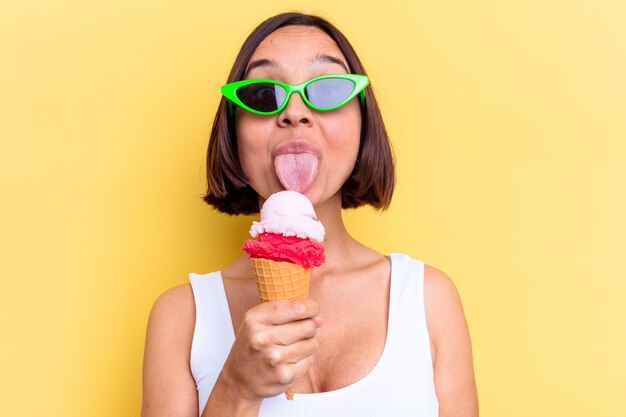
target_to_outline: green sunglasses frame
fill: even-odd
[[[276,80],[266,79],[251,79],[238,81],[226,84],[221,87],[221,92],[228,100],[228,107],[229,115],[233,114],[232,102],[246,110],[253,113],[261,115],[273,115],[282,111],[287,105],[293,92],[297,92],[305,103],[309,107],[317,111],[331,111],[343,106],[353,99],[357,94],[361,93],[361,105],[365,106],[365,94],[364,90],[369,84],[369,80],[368,76],[359,74],[330,74],[313,78],[300,84],[294,85],[287,84]],[[327,108],[321,108],[314,105],[307,99],[304,92],[306,87],[311,83],[319,80],[332,78],[337,79],[346,79],[352,81],[355,87],[351,94],[342,102],[334,106]],[[238,89],[244,86],[259,83],[266,83],[279,85],[286,90],[286,95],[283,104],[278,108],[270,112],[264,112],[253,109],[246,105],[238,98],[236,93]]]

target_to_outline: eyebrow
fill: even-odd
[[[281,68],[280,64],[273,59],[269,58],[264,58],[258,60],[252,61],[249,63],[244,73],[247,77],[247,74],[254,69],[260,67],[270,67]]]
[[[281,66],[278,62],[271,58],[262,58],[249,63],[244,73],[246,77],[252,70],[260,67],[281,68]],[[311,61],[312,64],[317,63],[331,63],[336,64],[340,66],[344,69],[346,73],[350,73],[350,72],[345,63],[339,58],[329,55],[320,53],[315,56]]]
[[[329,55],[319,53],[321,54],[316,55],[311,62],[312,63],[333,63],[339,65],[344,69],[346,73],[350,73],[350,72],[345,63],[340,59],[336,57]]]

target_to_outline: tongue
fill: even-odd
[[[309,188],[314,180],[317,173],[318,163],[318,156],[308,153],[299,153],[295,154],[282,154],[275,157],[274,164],[276,173],[281,183],[286,189],[303,193]]]

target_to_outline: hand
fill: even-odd
[[[322,324],[319,315],[319,306],[314,300],[304,299],[291,301],[285,300],[265,302],[254,307],[245,314],[231,351],[222,371],[227,373],[241,395],[250,401],[256,401],[281,394],[289,387],[296,378],[306,373],[313,361],[319,344],[315,337],[317,329]]]

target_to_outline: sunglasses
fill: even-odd
[[[369,83],[368,76],[357,74],[336,74],[316,77],[297,85],[292,85],[269,79],[256,79],[236,81],[222,86],[220,91],[228,100],[229,112],[232,116],[232,102],[250,112],[261,115],[271,115],[281,112],[288,103],[292,93],[297,92],[309,108],[319,111],[329,111],[334,110],[346,104],[357,95],[361,93],[361,104],[364,105],[365,99],[364,89]]]

